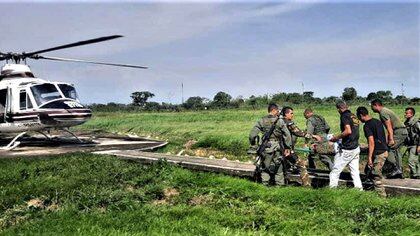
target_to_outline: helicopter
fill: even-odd
[[[18,133],[9,144],[0,149],[10,150],[15,148],[20,144],[17,140],[29,132],[37,132],[43,135],[48,139],[51,138],[45,133],[54,130],[59,130],[69,133],[80,142],[84,142],[68,129],[74,126],[81,125],[91,118],[93,112],[81,103],[79,99],[74,85],[69,83],[57,81],[50,81],[36,77],[26,63],[27,59],[86,63],[102,65],[134,68],[141,69],[147,69],[147,67],[135,65],[101,62],[46,56],[40,54],[53,51],[90,44],[97,43],[122,37],[122,35],[111,35],[77,42],[31,52],[14,53],[10,52],[6,53],[0,52],[0,61],[7,61],[0,71],[0,134],[9,133]]]

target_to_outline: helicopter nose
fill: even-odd
[[[40,116],[41,123],[49,126],[56,127],[69,127],[79,125],[84,123],[91,118],[92,114],[91,110],[85,107],[79,103],[75,101],[57,101],[46,105],[41,107],[45,110]]]
[[[82,124],[89,120],[91,118],[92,114],[90,110],[86,109],[82,111],[81,110],[75,111],[68,110],[67,112],[57,111],[46,112],[41,115],[40,116],[41,123],[51,126],[56,127],[70,127]]]

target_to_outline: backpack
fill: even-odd
[[[407,128],[408,134],[406,140],[406,144],[409,145],[419,145],[420,143],[420,120],[417,120],[414,125],[408,125],[407,123]]]

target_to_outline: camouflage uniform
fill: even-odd
[[[406,138],[405,144],[407,147],[409,153],[409,157],[408,162],[410,170],[410,174],[412,178],[420,178],[420,168],[419,159],[417,151],[417,147],[420,146],[420,122],[417,118],[413,117],[410,117],[412,118],[406,120],[405,123],[404,123],[407,129],[408,133],[407,140]]]
[[[385,125],[385,121],[389,120],[391,121],[394,137],[395,144],[393,146],[389,147],[389,155],[387,159],[387,160],[396,165],[398,171],[403,172],[402,165],[402,159],[401,150],[400,152],[401,147],[404,143],[407,136],[407,130],[404,125],[400,120],[395,114],[394,112],[385,107],[384,106],[380,112],[379,113],[380,119]]]
[[[291,137],[289,132],[282,119],[279,119],[277,123],[273,133],[270,138],[268,145],[263,154],[264,158],[264,161],[260,163],[257,163],[257,168],[261,168],[261,177],[263,184],[270,185],[285,185],[283,170],[282,160],[282,156],[284,151],[282,149],[291,147]],[[249,139],[251,145],[255,145],[255,140],[259,133],[263,133],[264,134],[269,131],[272,125],[276,119],[276,116],[271,115],[267,115],[257,122],[250,132]]]
[[[330,127],[322,116],[315,114],[312,115],[312,116],[308,118],[306,123],[307,129],[307,133],[316,135],[325,136],[327,135],[330,129]],[[326,165],[329,170],[332,170],[333,164],[329,156],[327,155],[317,154],[319,155],[313,154],[309,154],[308,156],[309,168],[311,168],[315,169],[316,167],[314,157],[319,156],[320,161]],[[306,139],[307,143],[310,140]]]
[[[313,138],[312,137],[312,135],[306,132],[299,129],[295,123],[291,120],[283,119],[287,127],[291,134],[292,138],[292,155],[294,155],[297,159],[295,165],[299,168],[301,181],[303,186],[310,186],[310,181],[309,176],[307,172],[306,164],[307,164],[305,160],[300,158],[299,156],[295,155],[293,149],[298,137],[303,137],[307,139]]]
[[[388,156],[388,152],[384,152],[384,153],[377,155],[375,155],[374,164],[374,172],[373,170],[374,176],[374,183],[375,189],[378,193],[380,196],[384,197],[388,196],[386,194],[385,188],[383,184],[383,181],[382,168]]]

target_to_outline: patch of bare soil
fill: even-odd
[[[31,215],[31,212],[41,210],[55,211],[59,209],[59,205],[53,202],[53,203],[46,201],[42,198],[35,198],[30,200],[25,203],[15,206],[4,211],[0,217],[0,229],[2,229],[11,226],[17,225],[26,221],[30,219]]]
[[[43,209],[45,208],[44,201],[38,198],[34,198],[36,199],[32,199],[27,202],[27,207],[30,209]]]
[[[180,194],[178,190],[174,188],[165,188],[163,194],[164,195],[162,199],[156,200],[151,203],[154,205],[163,205],[172,204],[173,199]]]
[[[212,202],[213,198],[211,195],[199,195],[194,197],[189,201],[189,205],[196,206],[201,205],[205,205],[211,202]]]
[[[191,149],[193,145],[197,143],[197,141],[195,140],[188,140],[184,145],[185,148],[187,149]]]

